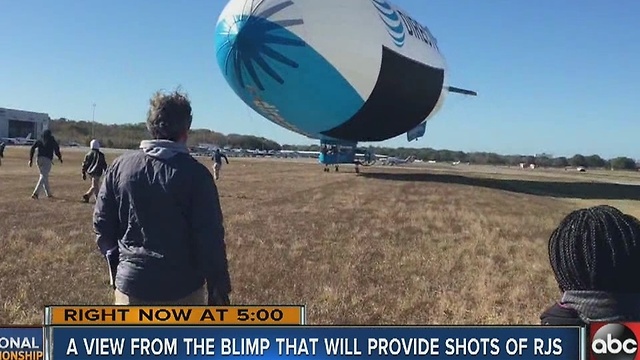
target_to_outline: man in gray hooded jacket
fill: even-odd
[[[154,139],[140,142],[141,151],[125,153],[115,160],[106,173],[96,203],[93,220],[99,249],[109,260],[114,271],[115,305],[229,305],[230,282],[224,237],[223,219],[216,185],[208,169],[189,155],[186,142],[192,119],[190,102],[185,95],[176,92],[168,94],[157,93],[151,98],[146,125]]]

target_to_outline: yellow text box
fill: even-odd
[[[62,306],[49,308],[47,325],[153,325],[213,325],[247,325],[251,326],[262,325],[300,325],[304,324],[305,315],[303,306],[190,306],[186,307],[168,306]]]

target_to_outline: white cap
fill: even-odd
[[[93,149],[98,150],[100,148],[100,144],[99,144],[98,140],[94,139],[90,141],[90,148]]]

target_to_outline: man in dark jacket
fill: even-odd
[[[97,236],[97,244],[103,254],[118,263],[115,276],[115,305],[229,305],[230,282],[224,237],[223,218],[216,186],[208,169],[189,155],[186,141],[192,120],[191,105],[185,95],[175,92],[167,95],[158,93],[151,98],[146,125],[154,139],[140,142],[141,151],[128,152],[117,158],[107,170],[99,192],[93,220]]]
[[[5,143],[1,141],[0,142],[0,167],[2,163],[2,159],[4,156]]]
[[[640,220],[624,213],[610,206],[603,205],[574,211],[566,216],[551,236],[549,242],[549,253],[550,263],[562,294],[561,300],[553,304],[543,312],[540,318],[543,325],[586,325],[596,321],[612,322],[640,320],[640,283],[636,277],[640,272]]]
[[[93,194],[97,200],[101,176],[102,177],[108,166],[104,155],[100,150],[100,143],[94,138],[90,143],[91,150],[85,155],[82,165],[82,176],[83,182],[87,177],[88,174],[91,179],[91,187],[83,196],[83,201],[87,203]]]
[[[34,155],[37,149],[37,157],[36,161],[40,174],[39,179],[33,192],[31,197],[34,199],[38,199],[41,188],[44,189],[45,195],[50,198],[52,197],[49,184],[49,175],[53,161],[54,153],[58,158],[61,164],[63,163],[62,156],[60,152],[59,145],[49,129],[42,132],[42,138],[36,141],[30,149],[29,167],[32,167]]]
[[[222,167],[222,159],[223,157],[227,165],[229,162],[227,156],[221,152],[219,148],[217,149],[216,149],[212,158],[214,162],[213,168],[214,172],[214,179],[217,180],[219,179],[221,167]]]

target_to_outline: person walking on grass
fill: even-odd
[[[91,196],[94,195],[97,200],[100,183],[100,180],[104,172],[107,169],[108,165],[106,161],[105,156],[100,150],[100,143],[94,138],[90,143],[91,150],[85,155],[82,165],[82,178],[84,182],[87,178],[88,174],[91,180],[91,186],[87,192],[82,197],[84,202],[88,203]]]
[[[640,220],[611,206],[603,205],[574,211],[566,216],[552,234],[548,246],[550,263],[562,296],[560,301],[556,302],[544,311],[540,317],[542,325],[587,325],[596,321],[612,322],[640,320],[640,281],[636,278],[640,271]]]
[[[227,156],[221,152],[219,148],[217,149],[216,149],[212,158],[214,162],[213,168],[214,174],[214,179],[218,181],[222,165],[222,158],[224,158],[227,165],[228,164],[229,164]]]
[[[151,98],[147,119],[147,127],[153,139],[141,141],[141,151],[128,152],[115,159],[106,172],[98,196],[93,217],[97,244],[102,254],[107,258],[115,292],[115,305],[228,305],[231,286],[228,268],[222,213],[217,188],[209,170],[190,155],[186,144],[192,120],[192,109],[189,99],[178,91],[169,94],[157,93]]]
[[[49,180],[49,175],[53,161],[54,154],[57,156],[61,164],[63,163],[62,154],[61,156],[59,145],[49,129],[48,129],[43,132],[42,137],[33,144],[30,150],[30,159],[28,165],[32,168],[34,155],[37,149],[37,157],[36,161],[39,171],[39,178],[35,188],[31,196],[34,199],[38,199],[40,191],[43,189],[46,196],[50,198],[53,197],[50,189]]]
[[[2,160],[4,156],[5,144],[4,142],[0,141],[0,167],[2,164]]]

